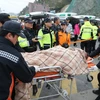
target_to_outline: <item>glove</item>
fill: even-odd
[[[91,68],[87,68],[90,70],[88,71],[94,71],[98,70],[98,68],[95,64],[95,66],[92,66]]]
[[[35,65],[34,64],[35,72],[41,71],[40,70],[39,66]]]

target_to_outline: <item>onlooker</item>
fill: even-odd
[[[74,32],[75,38],[74,36],[74,41],[77,41],[78,37],[78,36],[80,33],[79,20],[77,18],[76,23],[74,26]],[[77,46],[75,42],[74,45],[75,46]]]
[[[57,17],[55,17],[54,20],[54,24],[52,26],[52,30],[53,30],[55,34],[61,29],[60,23],[60,19]]]
[[[70,22],[70,18],[66,18],[66,21],[68,25],[67,29],[66,27],[66,32],[69,33],[70,33],[71,37],[74,35],[73,30],[72,24]]]
[[[10,18],[10,15],[6,13],[0,13],[0,27],[2,27],[2,26],[6,21],[10,20],[9,16]]]

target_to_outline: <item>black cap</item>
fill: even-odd
[[[21,34],[21,27],[20,23],[13,21],[9,20],[11,21],[7,21],[3,24],[2,29],[7,31],[15,33],[17,35],[23,37],[21,38],[25,38],[25,36],[22,32]]]
[[[27,18],[23,21],[26,23],[33,23],[33,21],[31,19]]]
[[[85,17],[84,20],[89,21],[89,18],[87,17]]]
[[[10,15],[6,13],[0,13],[0,22],[5,21],[3,22],[10,20]]]
[[[51,22],[51,19],[49,18],[45,18],[44,20],[44,24],[45,23]]]
[[[32,23],[34,22],[30,19],[25,19],[25,21],[24,19],[25,23]]]
[[[61,25],[69,25],[65,22],[61,22]]]

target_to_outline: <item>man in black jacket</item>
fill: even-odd
[[[97,77],[98,81],[98,86],[99,86],[98,90],[93,90],[93,93],[99,95],[95,100],[100,100],[100,72],[99,72]],[[95,56],[100,54],[100,44],[99,47],[89,55],[89,56],[93,58],[94,56],[95,58]],[[96,67],[100,69],[100,62],[95,66],[98,66]],[[90,59],[92,58],[87,58]]]
[[[36,72],[40,70],[39,69],[37,66],[32,67],[28,67],[28,66],[25,61],[21,54],[15,49],[15,45],[17,41],[18,37],[19,36],[24,37],[24,36],[20,31],[21,28],[19,23],[12,21],[6,21],[2,27],[2,28],[0,32],[0,100],[15,100],[11,98],[14,85],[14,77],[25,83],[31,82]]]
[[[37,45],[38,39],[36,38],[37,36],[34,30],[33,29],[33,21],[30,19],[26,19],[25,22],[25,29],[23,29],[23,32],[29,42],[29,45],[31,46],[22,48],[27,52],[32,52],[37,50]]]

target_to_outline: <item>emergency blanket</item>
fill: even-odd
[[[87,55],[84,51],[78,48],[74,48],[70,47],[66,49],[60,46],[56,46],[56,47],[51,48],[47,50],[33,52],[31,53],[22,53],[23,56],[28,65],[31,66],[37,65],[41,67],[40,68],[47,66],[59,66],[61,67],[64,74],[67,75],[65,74],[77,75],[84,74],[88,73],[88,67],[86,59]],[[31,83],[27,84],[26,84],[19,82],[16,86],[16,95],[15,100],[30,100],[30,95],[29,95],[31,91],[30,91],[32,87]],[[57,71],[57,69],[53,70],[52,71]],[[51,71],[52,70],[45,70],[47,71]]]

